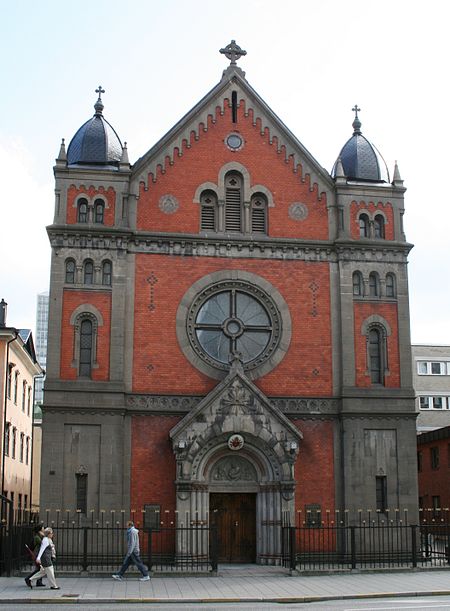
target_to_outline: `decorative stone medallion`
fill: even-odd
[[[241,435],[237,434],[233,434],[228,440],[228,446],[230,450],[237,451],[241,449],[244,445],[244,439]]]
[[[166,194],[160,197],[159,203],[159,207],[162,212],[166,214],[172,214],[177,211],[179,207],[179,203],[176,197],[170,194]]]
[[[290,205],[288,210],[288,214],[290,218],[296,221],[301,221],[306,219],[308,215],[308,208],[305,203],[295,202]]]

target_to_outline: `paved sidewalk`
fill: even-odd
[[[21,577],[0,577],[0,604],[53,603],[73,601],[87,604],[115,602],[181,603],[234,602],[307,602],[354,598],[397,596],[450,595],[450,570],[409,571],[320,575],[308,576],[290,576],[271,567],[249,568],[219,570],[219,576],[184,576],[154,577],[148,582],[140,582],[137,575],[131,574],[121,583],[109,577],[96,577],[80,576],[74,577],[56,576],[60,590],[54,592],[48,588],[28,588]]]

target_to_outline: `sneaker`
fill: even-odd
[[[123,577],[121,575],[117,574],[113,574],[112,577],[113,579],[121,581],[123,580]]]
[[[150,576],[146,575],[148,576],[144,576],[139,579],[139,581],[148,581],[150,580]]]
[[[58,590],[61,588],[58,586],[51,586],[50,590],[51,589],[54,590]]]
[[[27,586],[31,589],[32,589],[33,585],[32,587],[31,580],[29,578],[25,578],[25,582]]]

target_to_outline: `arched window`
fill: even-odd
[[[217,197],[215,193],[211,190],[207,190],[202,193],[200,198],[201,212],[201,220],[200,222],[202,231],[217,231]]]
[[[396,279],[394,274],[389,272],[386,276],[386,297],[396,297]]]
[[[380,295],[380,284],[379,277],[378,273],[372,271],[369,275],[369,293],[370,297],[379,297]]]
[[[110,261],[104,261],[102,265],[102,285],[107,286],[111,286],[112,280],[112,265]]]
[[[225,232],[242,232],[242,178],[237,172],[231,172],[225,176]]]
[[[83,276],[84,280],[84,284],[90,285],[93,284],[94,280],[94,266],[92,261],[90,260],[86,260],[84,264],[84,272]]]
[[[79,363],[79,377],[91,377],[93,345],[93,327],[91,319],[82,319],[80,325],[80,340]]]
[[[75,283],[75,276],[76,268],[75,261],[72,259],[67,259],[65,265],[65,282],[69,284],[71,284]]]
[[[374,237],[378,239],[384,239],[385,237],[385,224],[384,217],[381,215],[376,215],[374,221]]]
[[[361,214],[359,218],[359,231],[360,237],[367,238],[369,237],[369,218],[367,214]]]
[[[372,384],[384,384],[384,371],[386,363],[385,344],[384,335],[379,327],[373,327],[369,330],[368,339],[368,350],[369,370]]]
[[[255,194],[251,200],[251,233],[266,234],[267,232],[267,200],[265,196],[261,194]]]
[[[104,213],[105,205],[103,200],[99,199],[97,199],[94,203],[94,217],[95,223],[98,223],[103,224],[104,222]]]
[[[87,223],[88,221],[88,201],[83,198],[78,201],[77,219],[79,223]]]
[[[353,273],[353,295],[362,297],[364,294],[364,283],[362,273],[358,271],[357,271]]]

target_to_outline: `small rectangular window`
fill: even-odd
[[[156,504],[145,504],[144,507],[144,529],[148,529],[157,530],[160,528],[161,516],[161,506]]]
[[[442,409],[443,407],[443,397],[433,397],[432,399],[433,409]]]
[[[437,495],[432,497],[433,517],[438,517],[440,512],[441,507],[441,503],[440,496]]]
[[[431,362],[431,374],[434,375],[441,375],[442,373],[441,363],[439,362]]]
[[[429,409],[429,399],[431,399],[427,396],[421,396],[420,399],[420,409]]]
[[[419,361],[418,364],[418,373],[421,375],[427,375],[428,371],[427,364],[427,362],[423,361]]]
[[[321,504],[309,504],[305,506],[306,526],[308,528],[320,528],[322,520],[321,519]]]
[[[377,511],[384,513],[387,509],[387,476],[376,476],[376,507]]]
[[[430,459],[431,469],[435,470],[439,469],[439,448],[438,446],[434,446],[430,448]]]
[[[87,514],[87,495],[88,475],[85,473],[76,473],[76,507],[79,512],[83,514]]]

